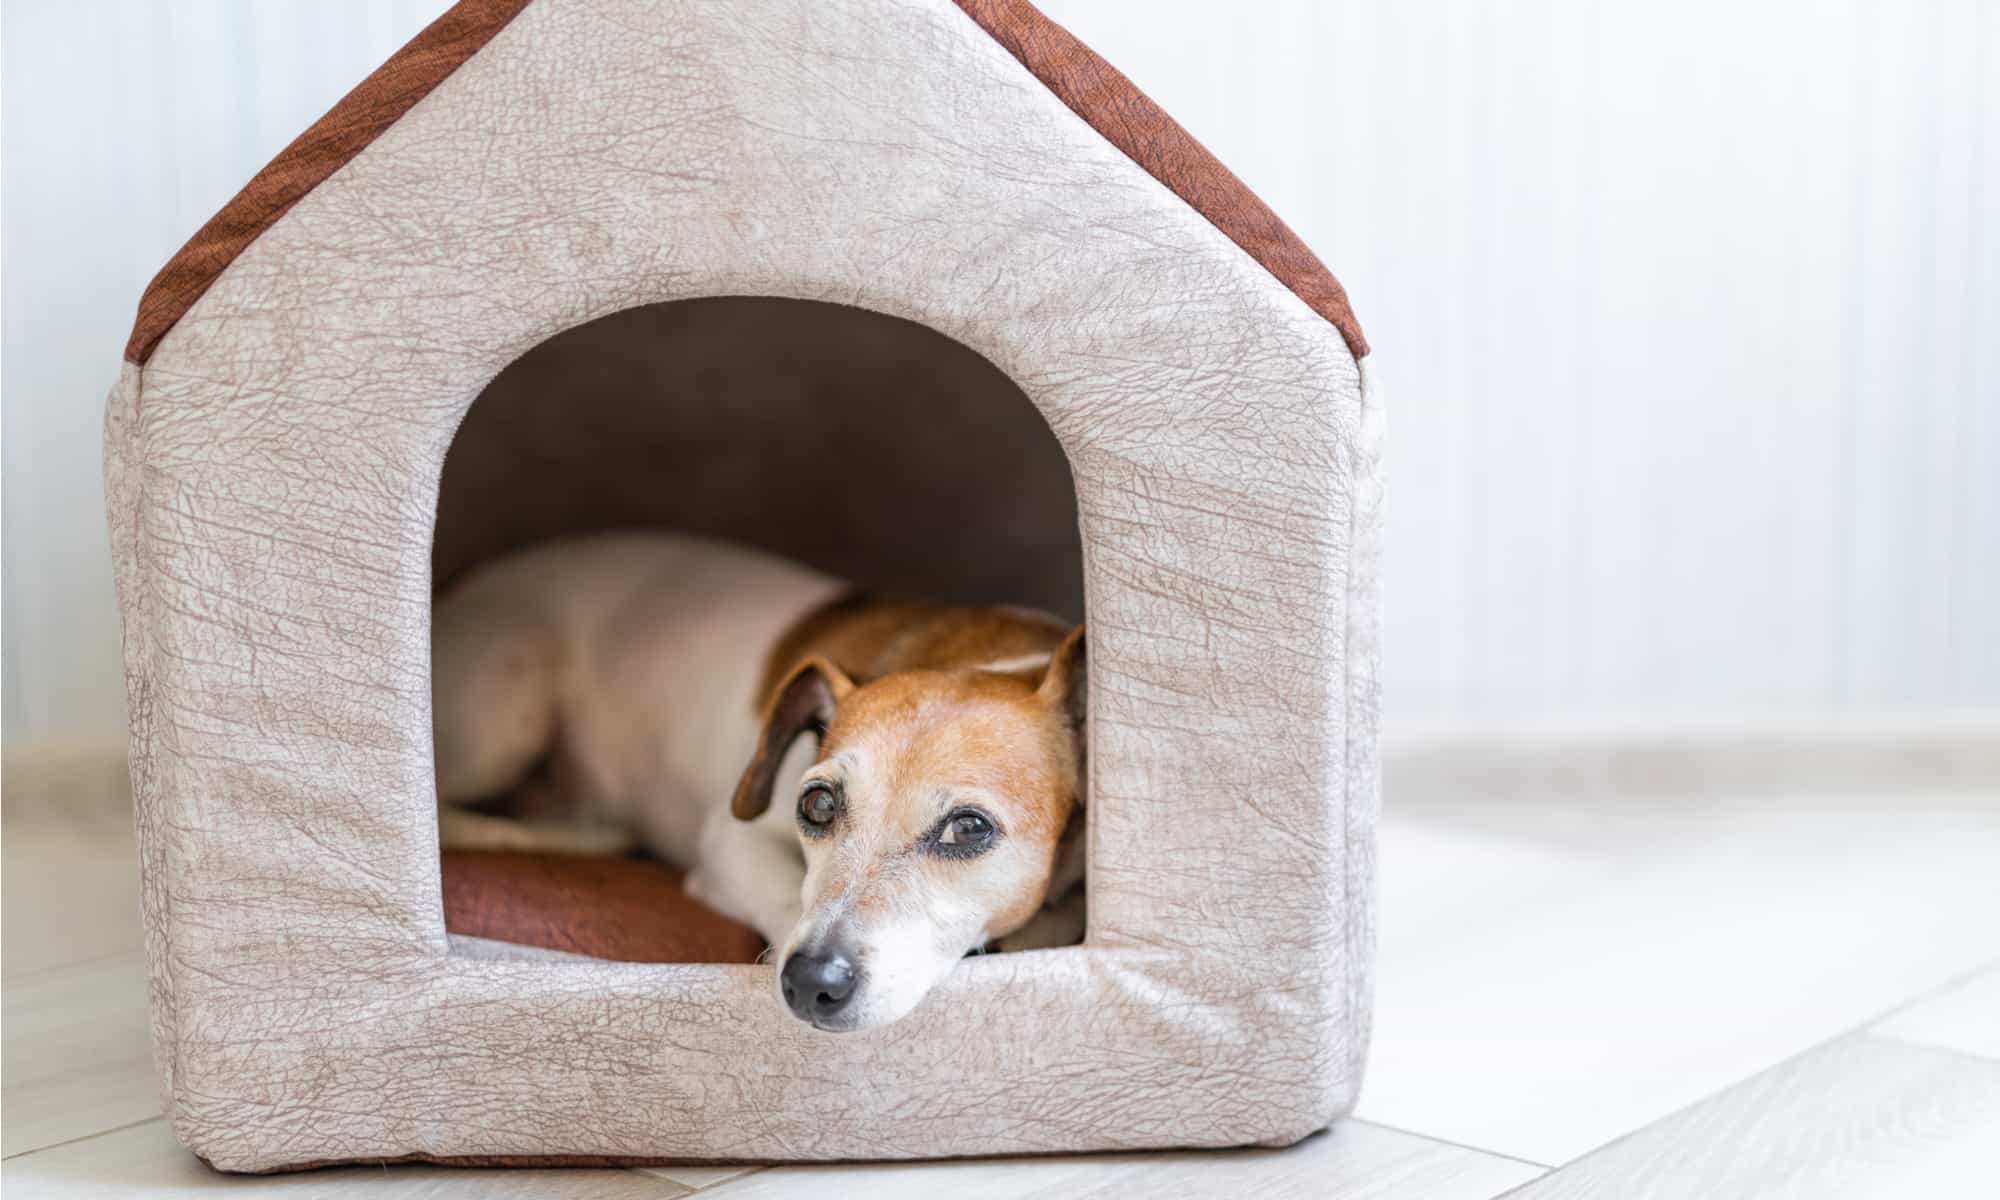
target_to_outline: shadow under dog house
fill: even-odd
[[[1027,4],[1008,0],[776,0],[752,4],[464,0],[406,47],[275,160],[167,265],[145,295],[107,418],[108,492],[125,638],[155,1048],[174,1130],[214,1166],[248,1172],[352,1160],[567,1161],[863,1159],[1290,1143],[1352,1106],[1367,1039],[1376,766],[1375,408],[1360,364],[1367,350],[1338,284],[1270,211],[1122,77]],[[792,1019],[771,996],[770,966],[476,955],[448,936],[441,891],[431,754],[428,637],[433,587],[486,556],[552,533],[634,520],[708,528],[891,586],[1085,611],[1091,630],[1089,934],[1080,947],[969,959],[903,1022],[867,1033],[823,1035]]]

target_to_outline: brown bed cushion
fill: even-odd
[[[446,928],[452,933],[627,962],[752,962],[765,945],[759,934],[703,906],[685,895],[680,874],[659,861],[627,857],[594,857],[483,851],[446,851],[441,863]]]

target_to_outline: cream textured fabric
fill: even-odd
[[[1096,135],[947,0],[534,4],[414,109],[253,243],[112,395],[108,483],[126,636],[156,1040],[173,1125],[182,1142],[221,1168],[243,1171],[358,1157],[582,1154],[702,1159],[871,1158],[1289,1142],[1323,1126],[1353,1103],[1365,1041],[1375,767],[1374,410],[1340,335],[1193,211]],[[867,1034],[817,1035],[772,1000],[770,968],[498,960],[451,953],[441,918],[428,720],[430,553],[441,458],[468,405],[507,363],[560,330],[631,305],[708,295],[775,295],[850,303],[921,322],[975,349],[1015,379],[1056,431],[1076,474],[1092,640],[1090,938],[1083,948],[970,959],[906,1021]]]

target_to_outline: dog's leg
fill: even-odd
[[[557,723],[556,667],[559,649],[546,631],[533,624],[485,609],[448,605],[439,609],[435,625],[432,662],[434,755],[440,804],[470,804],[502,795],[519,784],[553,748]]]
[[[688,874],[685,885],[688,896],[758,931],[772,947],[780,946],[790,937],[800,917],[804,867],[795,832],[774,830],[767,821],[741,822],[721,812],[703,828],[699,863]]]
[[[551,820],[520,820],[471,811],[461,806],[500,796],[520,787],[536,766],[553,752],[557,725],[556,664],[558,649],[545,630],[488,609],[441,609],[436,623],[433,656],[433,727],[439,804],[438,821],[441,848],[598,855],[623,853],[635,847],[636,839],[625,828]]]
[[[441,804],[438,813],[440,847],[449,850],[496,850],[581,855],[617,855],[635,848],[638,843],[630,831],[616,826],[516,820]]]

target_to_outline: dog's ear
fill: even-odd
[[[822,736],[839,702],[856,686],[838,667],[817,655],[802,660],[775,690],[764,715],[758,746],[740,779],[732,801],[732,814],[739,819],[749,821],[763,814],[769,806],[778,768],[797,736],[810,729]]]
[[[1037,693],[1042,702],[1063,712],[1073,729],[1082,729],[1087,711],[1087,691],[1088,677],[1085,626],[1078,625],[1066,637],[1052,656]]]

